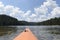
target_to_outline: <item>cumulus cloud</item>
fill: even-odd
[[[57,7],[54,9],[53,10],[51,13],[52,14],[51,17],[60,17],[60,7]]]
[[[57,1],[50,0],[46,0],[46,2],[43,2],[43,3],[40,7],[36,8],[34,8],[35,13],[39,16],[40,16],[40,17],[39,21],[42,21],[47,20],[51,18],[58,17],[60,17],[60,11],[59,13],[60,9],[60,8],[56,2]]]
[[[57,1],[49,0],[45,0],[47,1],[43,2],[43,4],[36,8],[34,8],[34,13],[30,10],[26,11],[26,12],[21,10],[20,8],[12,6],[13,5],[4,5],[1,1],[0,4],[0,14],[4,14],[17,18],[19,20],[23,20],[31,22],[38,22],[39,20],[39,22],[50,19],[50,18],[59,17],[60,17],[60,8],[56,2]]]

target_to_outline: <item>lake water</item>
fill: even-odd
[[[12,40],[18,35],[27,27],[31,28],[30,29],[38,39],[39,40],[60,40],[60,35],[52,34],[49,33],[48,30],[44,30],[47,28],[54,27],[60,27],[60,26],[16,26],[18,30],[10,35],[8,35],[0,36],[0,40]]]

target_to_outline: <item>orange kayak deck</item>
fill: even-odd
[[[29,28],[26,28],[25,30],[13,39],[14,40],[38,40],[35,35],[31,32]]]

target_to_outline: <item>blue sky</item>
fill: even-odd
[[[4,14],[17,18],[19,20],[23,20],[31,22],[31,21],[34,22],[38,22],[43,21],[56,17],[60,17],[60,11],[59,13],[60,9],[60,0],[0,0],[0,14]]]
[[[0,0],[1,1],[6,5],[11,5],[16,6],[20,8],[22,8],[20,9],[26,11],[29,10],[34,10],[32,9],[39,6],[46,0]]]
[[[16,6],[20,8],[22,8],[20,9],[26,11],[29,10],[34,10],[32,9],[39,6],[45,1],[47,0],[0,0],[2,2],[6,5],[11,5]],[[60,0],[55,0],[59,6],[60,6]]]

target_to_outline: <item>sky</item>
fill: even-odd
[[[22,20],[30,22],[39,22],[51,19],[51,18],[60,17],[60,0],[0,0],[0,15],[3,14],[4,14],[17,18],[18,20]]]

